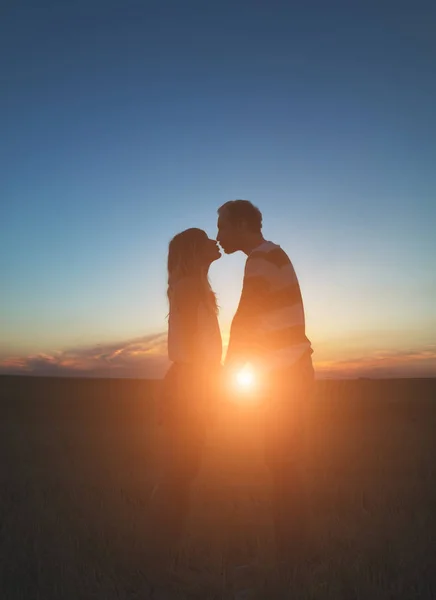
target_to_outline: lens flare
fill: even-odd
[[[236,383],[239,389],[244,390],[249,390],[253,388],[255,384],[255,378],[254,373],[250,365],[245,365],[236,375]]]
[[[237,378],[237,383],[242,387],[249,387],[253,385],[254,379],[253,373],[249,371],[242,371],[237,374],[236,380]]]

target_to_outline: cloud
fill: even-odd
[[[163,375],[168,365],[167,352],[167,333],[158,333],[123,342],[85,347],[56,352],[52,354],[42,353],[25,357],[15,356],[8,357],[0,362],[0,374],[21,374],[55,376],[122,377],[157,378]]]
[[[167,358],[167,333],[158,333],[127,341],[115,343],[76,348],[50,354],[44,353],[28,356],[11,356],[0,361],[0,374],[20,374],[56,376],[107,377],[161,378],[170,364]],[[317,376],[321,378],[352,378],[361,377],[384,378],[409,377],[436,377],[436,345],[430,345],[418,350],[376,351],[361,357],[337,361],[316,361],[316,347],[313,357]]]
[[[377,377],[382,378],[393,377],[436,377],[436,345],[430,345],[418,350],[377,351],[366,356],[347,360],[314,362],[318,376],[341,378],[366,377]]]

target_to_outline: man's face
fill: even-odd
[[[229,220],[225,208],[219,213],[217,225],[218,229],[217,240],[226,254],[231,254],[239,250],[240,250],[241,226],[236,226]]]

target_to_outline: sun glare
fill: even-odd
[[[237,373],[236,380],[239,387],[243,389],[247,389],[251,388],[254,384],[254,374],[251,368],[245,367]]]

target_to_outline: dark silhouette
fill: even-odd
[[[159,420],[165,431],[167,442],[162,463],[160,477],[151,496],[151,544],[148,565],[156,586],[161,586],[166,579],[172,550],[177,551],[188,512],[190,488],[200,469],[208,428],[213,420],[218,401],[224,392],[223,383],[229,381],[248,363],[254,367],[265,427],[265,459],[273,477],[273,516],[276,538],[277,562],[283,576],[304,557],[306,499],[301,476],[305,410],[314,382],[311,345],[305,334],[304,310],[299,284],[290,259],[280,247],[264,239],[262,233],[262,214],[248,201],[237,200],[226,203],[219,210],[217,239],[226,253],[242,251],[248,255],[240,303],[232,323],[230,340],[223,379],[221,365],[222,343],[217,317],[217,302],[208,280],[209,266],[221,256],[217,243],[199,229],[188,229],[175,236],[168,247],[168,296],[169,304],[168,353],[172,364],[165,377],[159,405]]]
[[[265,434],[265,460],[273,475],[273,508],[278,564],[283,576],[298,562],[304,559],[305,526],[306,522],[305,511],[307,504],[301,477],[303,440],[305,421],[304,413],[313,388],[314,378],[311,356],[313,351],[305,332],[304,310],[299,284],[291,261],[281,247],[265,239],[262,234],[262,215],[258,208],[245,199],[226,202],[218,211],[218,242],[227,254],[242,250],[247,256],[241,299],[232,323],[229,346],[226,359],[226,370],[231,372],[248,362],[254,366],[263,385]]]
[[[164,426],[167,441],[160,478],[153,491],[151,501],[151,554],[147,560],[155,584],[159,586],[165,581],[171,550],[177,549],[188,512],[190,487],[200,468],[208,425],[211,421],[214,404],[213,392],[220,380],[222,345],[218,322],[216,299],[208,280],[208,271],[211,264],[221,256],[216,240],[210,240],[203,230],[193,228],[184,231],[174,237],[169,244],[168,261],[168,296],[169,304],[168,353],[172,364],[164,379],[160,407],[159,422]]]

